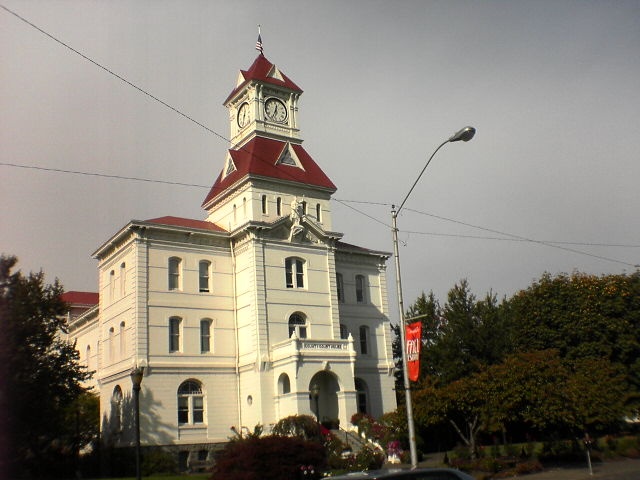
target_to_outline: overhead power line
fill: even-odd
[[[228,143],[232,143],[229,139],[164,101],[79,51],[5,6],[0,4],[1,8],[64,47],[148,97]],[[484,238],[494,240],[510,240],[531,242],[575,253],[630,266],[637,267],[634,264],[566,247],[562,245],[620,246],[622,245],[589,244],[582,243],[547,241],[537,240],[466,223],[452,219],[407,208],[406,210],[462,225],[505,236],[511,238]],[[188,183],[150,179],[139,177],[132,177],[61,169],[8,163],[2,162],[0,165],[18,168],[22,168],[71,174],[126,180],[200,188],[209,188],[208,186]],[[389,205],[381,202],[354,201],[334,199],[345,206],[370,219],[389,228],[389,224],[348,204],[355,203],[378,205]],[[219,192],[218,195],[230,192],[238,188],[232,186]],[[428,232],[407,232],[405,233],[424,234],[428,236]],[[265,161],[267,160],[254,154],[256,160]],[[454,236],[453,234],[439,234],[441,235]],[[462,235],[457,235],[463,239]]]

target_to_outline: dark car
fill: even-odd
[[[413,470],[394,469],[390,469],[371,471],[358,472],[332,477],[332,480],[358,480],[362,479],[377,480],[457,480],[474,480],[474,477],[458,470],[446,468],[422,468]]]

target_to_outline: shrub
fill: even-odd
[[[146,451],[142,457],[141,466],[141,472],[143,476],[149,476],[155,474],[173,474],[177,473],[178,468],[175,456],[161,449],[155,449],[153,450]]]
[[[308,415],[296,415],[292,416],[286,417],[277,422],[272,429],[272,434],[282,436],[295,436],[306,440],[319,438],[320,434],[319,430],[319,426],[315,418]]]
[[[321,478],[321,472],[326,469],[326,456],[324,447],[319,443],[308,441],[298,437],[291,437],[273,435],[259,438],[252,437],[228,443],[216,459],[212,480],[266,480],[295,479],[302,478],[311,480]]]

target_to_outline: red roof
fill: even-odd
[[[273,71],[276,67],[261,53],[249,68],[248,70],[240,70],[245,81],[240,84],[232,91],[224,102],[225,105],[229,99],[230,99],[250,81],[254,80],[287,88],[296,92],[302,93],[302,90],[281,71],[279,71],[282,80],[273,76],[269,76],[269,73]]]
[[[172,216],[166,216],[148,220],[147,222],[165,225],[192,228],[221,232],[225,232],[227,231],[209,221],[205,221]]]
[[[204,201],[203,206],[234,184],[248,175],[260,177],[264,177],[300,183],[311,186],[320,187],[335,192],[336,187],[301,145],[291,145],[302,167],[277,163],[284,150],[287,146],[287,142],[278,141],[261,137],[256,137],[238,150],[228,150],[237,169],[223,178],[221,172]]]
[[[63,301],[69,304],[74,305],[97,305],[99,301],[99,294],[95,292],[67,291],[63,293],[61,297]]]

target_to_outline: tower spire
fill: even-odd
[[[260,29],[261,31],[261,25],[258,25],[258,36],[255,48],[261,53],[259,54],[263,54],[263,47],[262,43],[261,34]]]

